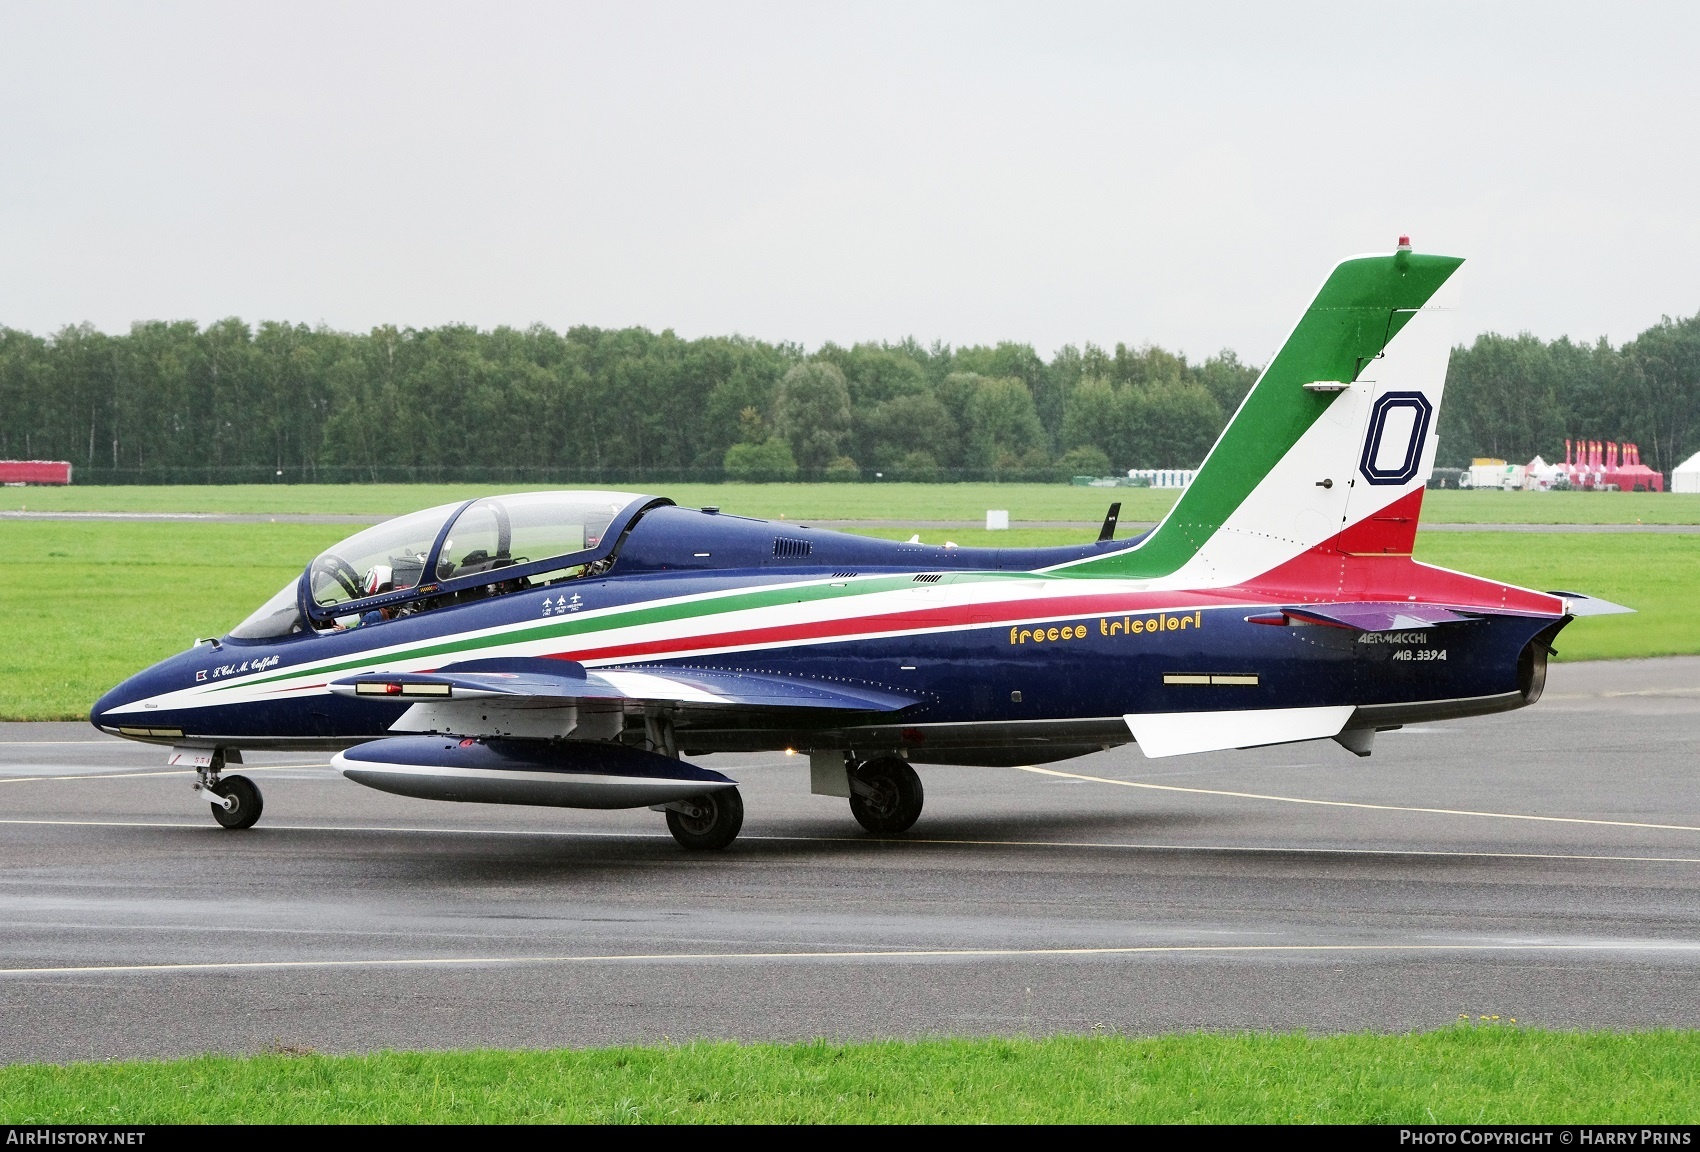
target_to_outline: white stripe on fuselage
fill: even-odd
[[[683,645],[659,654],[613,655],[583,660],[587,667],[603,667],[639,660],[668,660],[905,636],[933,635],[987,628],[1027,627],[1076,619],[1083,613],[1046,611],[1045,601],[1066,597],[1136,595],[1158,591],[1150,581],[1013,578],[919,585],[880,592],[700,614],[689,618],[611,627],[605,631],[527,639],[508,639],[516,633],[534,630],[539,622],[530,620],[375,649],[364,656],[346,653],[286,669],[287,679],[277,679],[278,670],[177,690],[115,708],[110,715],[137,714],[159,710],[242,703],[325,692],[324,682],[372,671],[422,671],[470,659],[517,658],[556,655],[566,650],[620,648],[679,639]],[[688,646],[691,633],[702,636],[970,607],[1030,606],[1032,612],[1007,620],[875,629],[842,634],[731,644]],[[725,596],[845,583],[824,579],[702,593],[579,613],[578,619],[600,619],[630,611],[697,603],[706,606]],[[1241,605],[1178,600],[1158,606],[1131,605],[1092,612],[1088,615],[1170,613],[1179,614],[1230,607],[1265,607],[1257,601]],[[404,659],[407,650],[471,642],[474,646],[445,657],[441,652]],[[666,695],[672,699],[680,690],[675,684]],[[359,666],[344,667],[350,659],[361,659]]]

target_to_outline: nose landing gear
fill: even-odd
[[[203,791],[216,798],[209,801],[213,817],[223,828],[235,830],[249,828],[259,820],[263,810],[263,797],[256,785],[246,777],[238,775],[224,777],[209,786],[203,786]]]
[[[208,801],[213,816],[219,825],[227,829],[237,830],[252,827],[259,819],[263,810],[263,797],[257,786],[248,778],[240,775],[222,776],[227,760],[226,749],[178,748],[173,750],[168,763],[174,765],[184,764],[193,766],[198,774],[192,788]],[[240,764],[240,753],[233,749],[228,752],[228,758]]]

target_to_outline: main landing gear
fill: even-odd
[[[664,805],[668,830],[684,848],[696,850],[717,850],[727,847],[737,836],[742,826],[744,811],[740,793],[736,787],[727,787],[693,798]]]
[[[923,809],[924,791],[920,778],[908,762],[897,756],[884,756],[863,763],[849,771],[850,807],[855,818],[867,831],[878,834],[893,834],[906,831],[916,823]]]

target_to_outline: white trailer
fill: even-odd
[[[1519,490],[1527,486],[1528,470],[1526,465],[1507,464],[1504,460],[1495,458],[1474,458],[1471,467],[1460,476],[1459,483],[1460,488]]]

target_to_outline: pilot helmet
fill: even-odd
[[[369,596],[383,592],[393,590],[393,568],[388,565],[374,565],[367,573],[364,582],[364,593]]]

